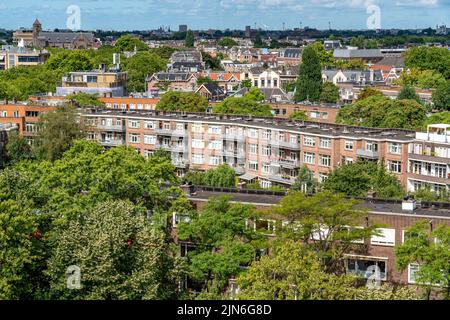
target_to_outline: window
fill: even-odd
[[[249,129],[248,132],[248,136],[252,138],[258,138],[258,131],[255,129]]]
[[[140,143],[140,135],[138,134],[129,134],[129,141],[132,143]]]
[[[370,278],[375,272],[378,267],[380,274],[380,280],[386,280],[387,278],[386,265],[386,261],[370,259],[371,258],[349,257],[346,261],[346,272],[352,274],[365,278]]]
[[[25,123],[25,132],[37,132],[37,127],[35,123]]]
[[[256,171],[258,170],[258,162],[254,161],[250,161],[249,160],[248,165],[249,170]]]
[[[192,147],[195,148],[204,148],[204,144],[203,140],[197,139],[192,139]]]
[[[198,133],[202,133],[203,131],[203,129],[202,124],[196,123],[195,122],[192,126],[192,131]]]
[[[256,144],[249,144],[249,152],[250,154],[254,154],[254,155],[258,154],[258,145]]]
[[[353,141],[350,141],[346,140],[345,143],[345,150],[352,151],[354,149],[354,145]]]
[[[154,151],[150,150],[144,150],[144,157],[147,158],[151,157],[153,155]]]
[[[181,132],[183,132],[185,129],[185,127],[183,123],[177,123],[176,126],[176,131]]]
[[[144,121],[144,128],[147,129],[154,129],[155,127],[155,125],[153,121]]]
[[[314,137],[305,136],[304,139],[304,145],[307,146],[314,147],[316,143]]]
[[[447,165],[439,164],[435,164],[435,176],[441,178],[447,178]]]
[[[7,117],[8,115],[7,116],[7,111],[2,111],[1,116],[3,117]]]
[[[262,149],[262,155],[265,156],[271,156],[271,146],[263,146]]]
[[[315,119],[320,118],[320,112],[315,111],[311,111],[313,112],[310,112],[310,117]]]
[[[153,145],[156,144],[156,136],[148,135],[144,135],[144,143],[147,144]]]
[[[266,130],[262,132],[262,139],[266,140],[270,140],[271,136],[271,132],[270,130]]]
[[[193,164],[203,164],[204,162],[204,158],[203,154],[193,154],[192,156],[192,160]]]
[[[320,148],[329,149],[331,148],[331,139],[327,138],[321,138],[320,141]]]
[[[420,269],[420,268],[419,264],[409,264],[408,267],[408,283],[409,283],[413,284],[417,282],[417,273]]]
[[[366,145],[366,150],[368,151],[377,152],[378,150],[378,144],[373,142],[367,142]]]
[[[87,75],[86,80],[89,83],[97,83],[97,76],[91,75]]]
[[[271,187],[272,183],[269,181],[265,180],[261,180],[260,183],[261,187],[265,189],[267,189]]]
[[[222,148],[222,141],[218,140],[211,140],[209,143],[208,148],[211,150],[221,150]]]
[[[219,134],[221,133],[220,126],[208,126],[208,133],[213,134]]]
[[[392,154],[401,154],[401,145],[397,143],[389,143],[388,146],[388,152]]]
[[[262,168],[262,172],[267,174],[270,173],[270,165],[266,163],[263,163]]]
[[[39,116],[39,112],[37,111],[26,111],[25,114],[26,117],[37,117]],[[15,114],[18,111],[14,111]]]
[[[328,175],[323,173],[319,173],[319,183],[323,183],[328,179]]]
[[[19,117],[19,111],[14,111],[13,113],[13,117]]]
[[[401,162],[399,161],[389,161],[388,164],[388,169],[390,172],[397,173],[401,173]]]
[[[210,156],[209,159],[209,165],[215,166],[220,164],[220,157],[216,156]]]
[[[322,114],[323,119],[328,119],[328,112],[323,112],[323,116]]]
[[[371,244],[373,245],[394,246],[395,244],[395,229],[391,229],[381,228],[376,230],[381,234],[372,236],[371,240]]]
[[[315,164],[315,155],[316,154],[312,153],[305,152],[304,155],[304,163],[313,164]]]
[[[135,104],[130,104],[130,109],[136,109]]]
[[[137,120],[129,120],[128,125],[131,128],[140,128],[140,122]]]
[[[319,164],[322,166],[330,167],[331,165],[331,156],[327,155],[320,155],[320,160]]]

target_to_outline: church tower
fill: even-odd
[[[33,24],[33,45],[39,47],[38,40],[39,35],[42,30],[42,26],[39,20],[36,18],[35,22]]]

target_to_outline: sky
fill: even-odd
[[[381,28],[398,28],[402,29],[434,27],[445,23],[450,28],[450,0],[0,0],[0,28],[15,29],[19,27],[30,27],[35,19],[39,17],[44,29],[67,28],[67,21],[80,21],[80,28],[84,30],[149,30],[164,26],[170,26],[171,30],[178,30],[178,24],[186,24],[192,29],[244,29],[246,25],[263,29],[280,30],[289,28],[308,27],[328,30],[330,24],[332,29],[368,29],[368,20],[370,20],[369,26],[374,26],[373,21],[378,21]],[[79,20],[70,19],[71,15],[67,13],[68,8],[75,5],[79,7]],[[77,25],[69,22],[69,26]]]

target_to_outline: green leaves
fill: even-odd
[[[187,92],[167,91],[161,98],[156,107],[157,110],[174,111],[199,112],[205,112],[208,106],[208,102],[206,98],[191,92]]]
[[[130,58],[125,61],[123,69],[128,72],[128,91],[133,92],[142,92],[146,90],[145,81],[147,75],[152,74],[165,69],[167,64],[167,60],[163,59],[159,56],[153,53],[147,52],[138,52],[137,54]]]
[[[331,172],[324,184],[324,189],[337,193],[342,193],[349,196],[360,197],[365,197],[370,190],[376,191],[377,197],[386,198],[399,198],[404,195],[404,191],[402,188],[400,183],[396,177],[388,173],[382,164],[362,161],[343,165]]]
[[[417,129],[421,127],[426,118],[426,108],[420,104],[413,100],[392,100],[384,96],[374,95],[350,105],[343,106],[338,112],[337,121],[339,123],[369,127],[390,128]]]
[[[213,107],[213,112],[221,114],[230,114],[247,115],[267,117],[273,117],[271,106],[263,103],[264,99],[265,99],[263,94],[257,87],[253,87],[242,97],[229,97],[220,103]]]
[[[297,102],[309,100],[309,101],[316,102],[320,101],[321,94],[322,90],[322,70],[320,61],[315,50],[312,46],[308,46],[303,50],[302,57],[302,62],[299,69],[299,77],[298,77],[294,99]]]
[[[430,229],[431,225],[424,220],[422,220],[406,230],[404,243],[400,246],[396,248],[397,266],[399,270],[405,270],[411,264],[419,264],[419,269],[414,276],[416,283],[426,288],[428,299],[432,286],[443,286],[442,294],[445,299],[450,299],[450,227],[443,225],[438,225],[432,232]]]

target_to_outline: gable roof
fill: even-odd
[[[190,80],[191,78],[196,76],[192,73],[176,72],[159,72],[147,77],[146,81],[150,81],[154,79],[155,79],[159,81],[182,81],[186,82]]]
[[[196,93],[202,89],[203,88],[207,90],[211,95],[216,96],[221,96],[225,94],[222,88],[217,85],[216,83],[212,82],[207,82],[209,83],[204,83],[195,91]]]

